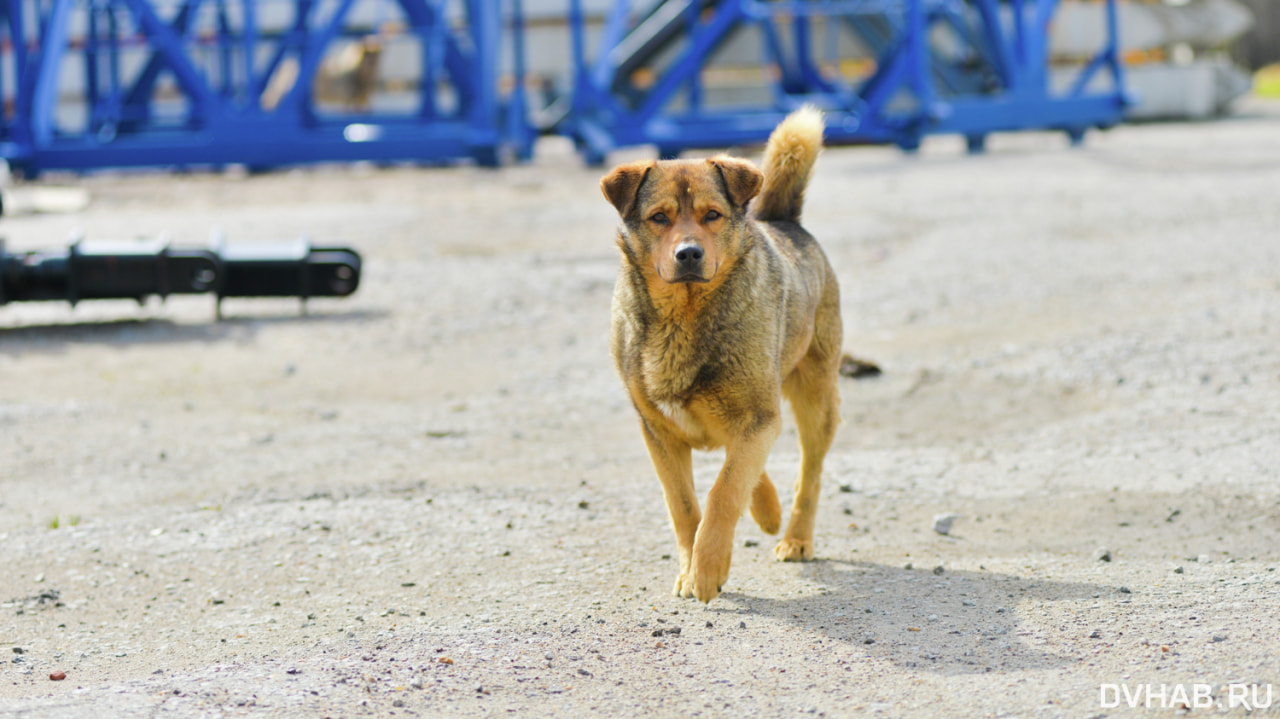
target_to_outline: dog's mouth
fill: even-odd
[[[680,275],[670,281],[673,284],[683,284],[706,283],[710,281],[710,278],[705,278],[700,275],[691,273],[686,273],[681,275]]]

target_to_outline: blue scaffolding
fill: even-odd
[[[497,165],[505,153],[529,158],[534,137],[525,120],[519,0],[374,0],[375,4],[353,0],[0,0],[0,40],[8,54],[0,71],[0,97],[11,97],[0,117],[0,156],[28,175],[51,169],[87,170],[101,167],[245,165],[254,168],[327,161],[445,161],[468,159],[484,165]],[[399,105],[327,107],[315,99],[312,86],[327,57],[378,33],[377,21],[397,27],[398,41],[412,43],[422,59],[417,86],[407,89]],[[504,50],[515,59],[509,90],[501,92],[499,62]],[[363,4],[363,17],[352,11]]]
[[[1097,6],[1105,15],[1106,41],[1065,87],[1051,88],[1047,36],[1058,0],[668,0],[639,7],[630,0],[616,2],[596,43],[593,62],[586,57],[585,20],[580,0],[570,0],[575,66],[573,107],[564,125],[589,162],[599,163],[614,147],[653,144],[664,158],[689,148],[760,142],[786,113],[807,102],[827,113],[827,142],[890,142],[912,151],[926,134],[949,133],[965,135],[971,151],[981,151],[989,132],[1028,129],[1061,129],[1078,143],[1088,128],[1118,124],[1126,104],[1118,42],[1116,0]],[[703,77],[719,49],[745,28],[754,28],[761,40],[760,61],[769,98],[737,107],[708,107]],[[854,81],[841,72],[840,34],[850,35],[871,59],[869,72]]]
[[[535,134],[528,121],[522,0],[0,0],[0,156],[28,176],[50,169],[90,170],[103,167],[244,165],[256,169],[322,161],[470,161],[490,166],[531,156]],[[555,129],[572,137],[589,163],[598,163],[616,147],[652,143],[665,158],[690,148],[760,142],[786,113],[807,102],[826,111],[828,142],[890,142],[913,150],[928,133],[959,133],[978,151],[992,131],[1057,128],[1078,142],[1088,128],[1117,124],[1127,103],[1119,55],[1116,0],[1095,3],[1106,27],[1105,42],[1066,79],[1051,77],[1047,36],[1059,0],[619,0],[612,4],[589,58],[582,0],[567,0],[573,88],[568,108]],[[364,46],[395,48],[399,86],[345,103],[318,97],[332,59]],[[717,52],[743,45],[744,32],[759,36],[753,64],[764,89],[737,104],[709,101],[720,90],[704,80],[717,71]]]

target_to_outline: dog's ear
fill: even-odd
[[[752,163],[746,160],[725,156],[717,156],[706,161],[711,164],[720,172],[733,203],[742,208],[760,191],[763,181],[763,176],[760,170]]]
[[[620,165],[601,180],[600,187],[607,200],[615,206],[620,216],[625,219],[631,212],[637,199],[639,189],[648,173],[656,164],[650,159],[649,161],[639,161]]]

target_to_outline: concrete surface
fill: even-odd
[[[59,244],[74,227],[103,240],[167,233],[193,244],[219,225],[234,242],[309,236],[357,245],[368,260],[363,288],[349,301],[314,302],[303,317],[293,301],[228,301],[228,321],[215,322],[208,297],[158,304],[8,305],[0,320],[0,717],[705,716],[1067,717],[1176,715],[1183,697],[1200,713],[1241,715],[1280,689],[1280,413],[1280,109],[1255,102],[1227,122],[1115,128],[1074,150],[1056,133],[993,137],[986,156],[966,157],[957,138],[931,138],[915,158],[887,148],[833,148],[821,159],[805,212],[842,280],[847,349],[885,369],[880,379],[843,380],[844,424],[828,461],[813,563],[775,564],[771,539],[743,520],[726,594],[707,606],[671,597],[674,542],[634,417],[607,357],[608,305],[616,266],[615,217],[596,187],[601,170],[582,167],[563,145],[548,144],[533,165],[502,170],[330,168],[259,176],[111,175],[78,180],[95,198],[83,214],[3,219],[11,250]],[[799,456],[789,427],[769,461],[786,503]],[[721,459],[697,456],[698,490],[705,493]],[[947,536],[932,531],[933,516],[958,514]]]

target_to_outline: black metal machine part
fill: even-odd
[[[134,299],[141,303],[149,296],[166,297],[173,294],[214,293],[219,300],[230,297],[343,297],[353,293],[359,285],[361,258],[355,250],[342,247],[313,247],[306,240],[282,244],[252,244],[197,248],[175,248],[163,242],[143,243],[102,243],[76,242],[66,249],[9,253],[0,239],[0,306],[9,302],[53,300],[76,302],[97,299]]]

